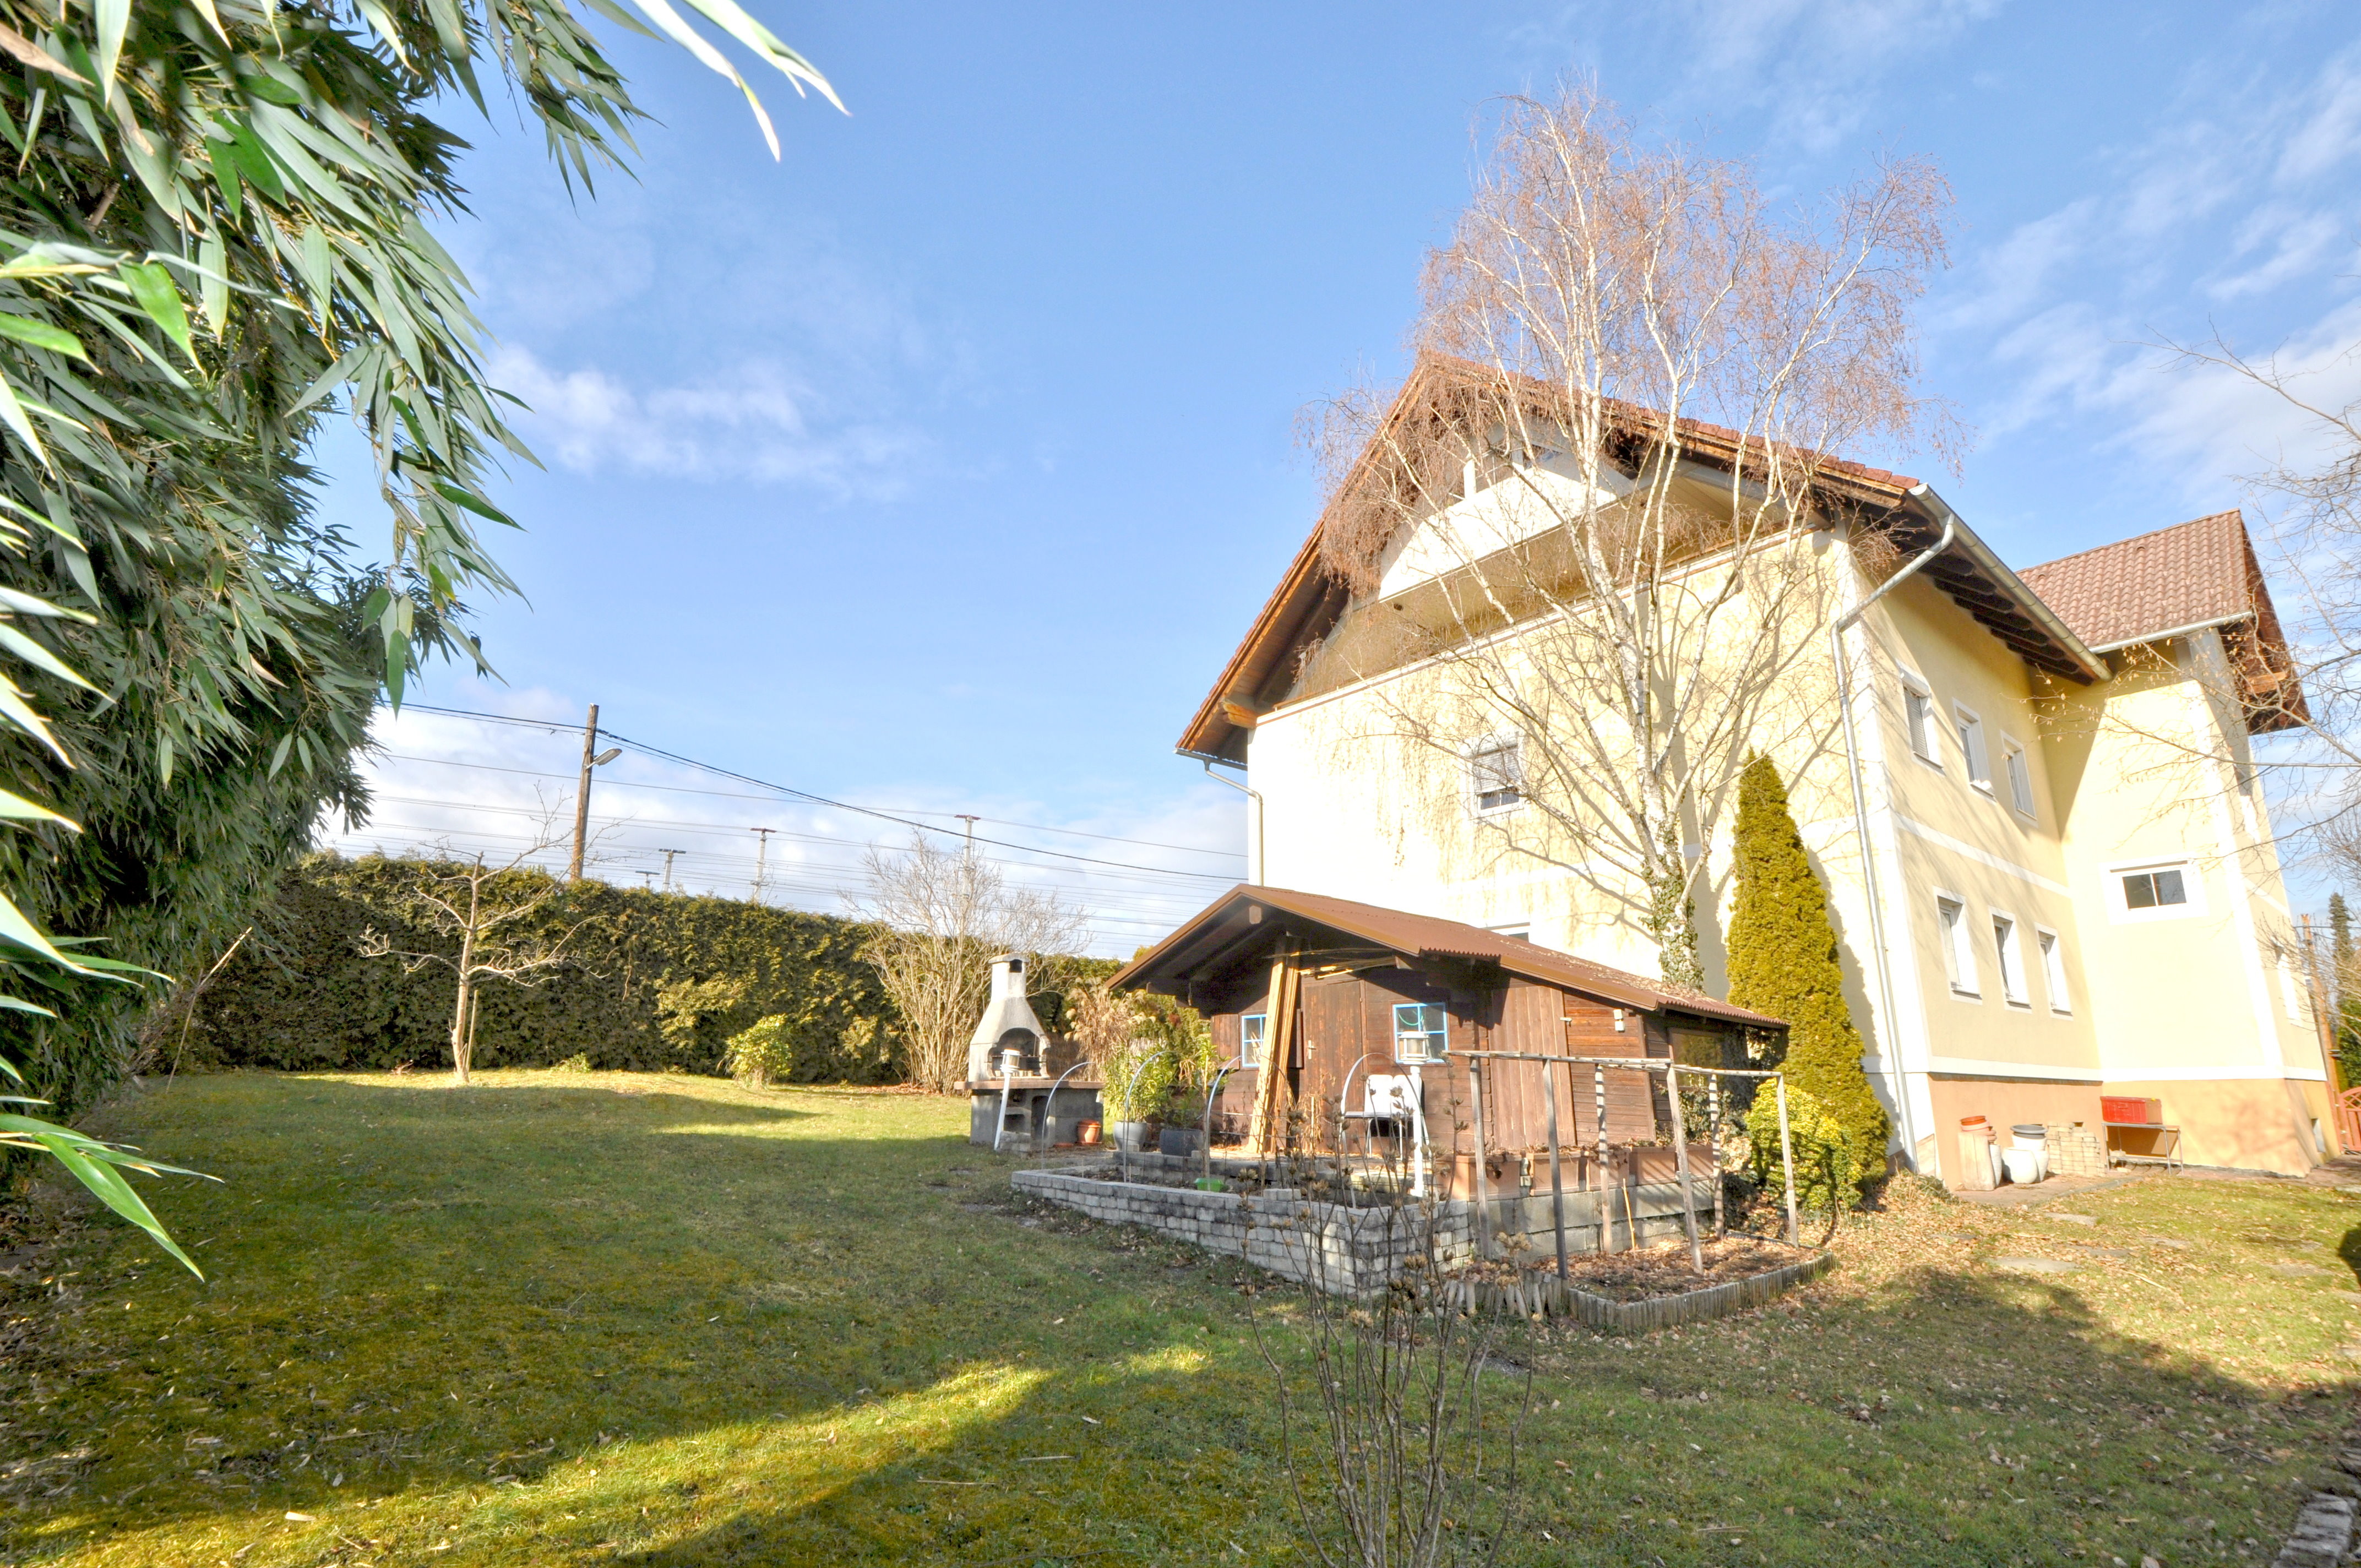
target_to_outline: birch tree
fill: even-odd
[[[1656,945],[1666,980],[1700,986],[1693,904],[1707,845],[1752,747],[1780,750],[1776,725],[1826,724],[1774,699],[1784,683],[1818,657],[1828,573],[1816,565],[1813,531],[1844,516],[1833,453],[1905,446],[1943,428],[1941,411],[1918,396],[1912,305],[1944,253],[1945,181],[1927,164],[1895,161],[1807,206],[1774,205],[1749,166],[1643,139],[1596,94],[1576,90],[1554,101],[1509,100],[1490,157],[1448,243],[1428,257],[1414,340],[1421,367],[1399,400],[1350,394],[1314,419],[1332,486],[1321,546],[1326,565],[1363,597],[1376,592],[1389,553],[1415,533],[1432,585],[1402,604],[1389,662],[1431,661],[1429,680],[1380,687],[1398,734],[1480,774],[1476,788],[1512,794],[1527,808],[1477,818],[1512,854],[1577,870]],[[1516,744],[1470,757],[1469,741],[1494,733]]]
[[[859,916],[880,927],[864,952],[903,1017],[911,1081],[947,1093],[967,1077],[968,1043],[990,997],[990,961],[1005,952],[1026,957],[1078,947],[1086,933],[1082,915],[1050,893],[1010,887],[996,868],[970,850],[953,850],[917,836],[898,850],[872,846],[865,854],[866,889],[852,904]]]

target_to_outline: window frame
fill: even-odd
[[[1932,890],[1936,902],[1938,943],[1942,950],[1945,970],[1951,995],[1958,1000],[1979,1003],[1982,1000],[1972,943],[1965,920],[1969,906],[1967,899],[1939,888]]]
[[[1519,733],[1506,732],[1485,736],[1470,741],[1461,747],[1461,758],[1466,767],[1466,800],[1471,818],[1485,820],[1509,816],[1522,810],[1528,798],[1521,759],[1522,736]],[[1514,760],[1514,799],[1503,805],[1485,806],[1478,760],[1503,753]]]
[[[1446,1003],[1435,1002],[1398,1002],[1393,1004],[1393,1060],[1398,1065],[1420,1066],[1443,1065],[1448,1061],[1450,1016]],[[1403,1029],[1402,1012],[1408,1008],[1431,1010],[1440,1024],[1440,1027],[1424,1027],[1412,1031]],[[1425,1055],[1413,1057],[1401,1054],[1404,1038],[1414,1036],[1439,1043]]]
[[[1938,773],[1945,772],[1938,732],[1936,700],[1930,685],[1914,672],[1905,668],[1898,671],[1904,694],[1904,724],[1905,742],[1913,757]]]
[[[2197,857],[2184,854],[2116,862],[2103,868],[2110,920],[2114,924],[2139,924],[2204,917],[2208,913],[2205,883]],[[2184,900],[2178,904],[2135,907],[2130,905],[2126,883],[2133,876],[2176,871],[2180,876]]]
[[[1989,796],[1996,796],[1991,775],[1989,748],[1981,713],[1955,699],[1951,705],[1954,722],[1954,733],[1961,751],[1963,772],[1969,784]]]
[[[2003,773],[2008,786],[2008,804],[2019,816],[2031,822],[2039,821],[2031,772],[2028,748],[2003,731],[2000,736],[2003,759]]]
[[[1264,1056],[1268,1042],[1268,1011],[1239,1014],[1240,1031],[1240,1069],[1258,1069],[1264,1065]],[[1250,1023],[1261,1025],[1254,1033],[1249,1052],[1248,1026]]]
[[[2073,1013],[2071,992],[2066,975],[2062,938],[2057,930],[2036,924],[2035,927],[2037,951],[2042,961],[2046,1000],[2052,1014],[2062,1016],[2071,1016]]]
[[[1987,915],[1993,932],[2001,993],[2005,1005],[2029,1011],[2032,1005],[2024,960],[2021,921],[2009,911],[1987,906]]]

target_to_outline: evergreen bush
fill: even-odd
[[[1799,1211],[1828,1214],[1832,1229],[1837,1215],[1854,1200],[1861,1175],[1859,1146],[1850,1128],[1817,1098],[1790,1085],[1787,1096],[1789,1131],[1788,1145],[1795,1168],[1796,1201]],[[1762,1188],[1774,1202],[1784,1203],[1785,1187],[1776,1094],[1768,1089],[1757,1095],[1745,1121],[1753,1171]]]
[[[794,1047],[786,1031],[789,1021],[784,1014],[767,1015],[730,1038],[723,1064],[725,1069],[741,1081],[760,1088],[790,1076],[796,1066]]]
[[[861,952],[869,928],[850,920],[710,896],[687,896],[588,882],[565,890],[533,917],[546,927],[519,934],[552,938],[582,923],[567,949],[577,959],[533,989],[493,983],[481,992],[477,1065],[546,1068],[580,1055],[598,1069],[722,1071],[730,1039],[759,1021],[776,1018],[784,1081],[888,1082],[898,1077],[898,1019]],[[433,966],[407,975],[399,963],[360,958],[356,938],[372,926],[411,948],[442,939],[410,927],[408,891],[428,863],[414,860],[313,854],[285,876],[260,938],[226,966],[195,1009],[191,1062],[309,1071],[446,1066],[455,981]]]
[[[1793,1093],[1801,1090],[1839,1120],[1852,1136],[1860,1180],[1881,1174],[1889,1129],[1888,1118],[1861,1068],[1862,1045],[1843,996],[1843,976],[1825,890],[1812,870],[1776,768],[1767,756],[1757,753],[1741,774],[1734,839],[1736,904],[1728,941],[1730,1002],[1784,1020],[1791,1026],[1782,1066]]]

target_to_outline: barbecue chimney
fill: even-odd
[[[968,1077],[972,1082],[981,1082],[1006,1076],[1032,1076],[1042,1072],[1046,1032],[1027,1000],[1028,959],[1011,953],[993,959],[991,998],[971,1040]],[[1010,1052],[1016,1053],[1013,1074],[1005,1071]]]

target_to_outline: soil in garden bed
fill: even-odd
[[[1750,1237],[1727,1237],[1704,1243],[1705,1275],[1695,1271],[1686,1240],[1662,1244],[1627,1252],[1569,1255],[1568,1277],[1576,1288],[1619,1301],[1632,1301],[1679,1294],[1766,1273],[1808,1258],[1810,1252]],[[1555,1277],[1555,1256],[1546,1253],[1466,1266],[1450,1277],[1506,1284],[1521,1275]]]

